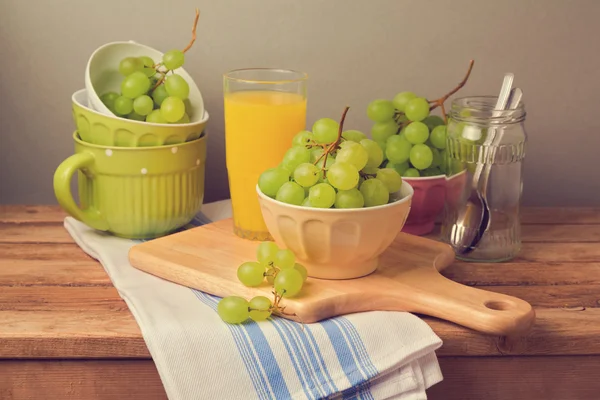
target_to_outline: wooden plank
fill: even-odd
[[[445,379],[426,391],[430,400],[503,400],[507,399],[524,400],[536,399],[553,400],[594,400],[600,390],[600,382],[597,378],[597,372],[600,367],[600,357],[580,356],[561,357],[441,357],[439,361]],[[154,363],[150,360],[6,360],[0,362],[0,397],[4,400],[38,399],[43,393],[43,398],[70,400],[110,400],[118,398],[126,398],[132,400],[165,400],[166,395]]]
[[[101,265],[96,260],[50,260],[41,262],[37,260],[5,260],[0,257],[0,265],[7,265],[4,267],[0,268],[0,287],[5,286],[104,286],[111,287],[112,283]]]
[[[0,243],[73,243],[73,240],[66,229],[63,227],[62,223],[57,223],[53,222],[49,223],[0,223]]]
[[[166,400],[167,397],[154,363],[150,360],[64,360],[56,361],[24,360],[6,360],[0,362],[0,399],[7,400],[43,399],[80,400],[110,400],[117,399],[140,400]]]
[[[426,317],[424,319],[440,337],[444,342],[442,348],[438,350],[438,355],[449,356],[479,356],[502,355],[600,355],[600,308],[574,309],[536,309],[536,321],[531,331],[524,336],[505,337],[482,335],[470,330],[461,328],[441,320]]]
[[[43,243],[29,244],[12,244],[0,243],[0,260],[36,260],[42,262],[53,260],[59,261],[64,260],[68,260],[85,262],[93,259],[84,252],[78,245],[71,241],[70,243],[54,244]]]
[[[479,289],[487,290],[493,292],[501,293],[516,297],[526,301],[536,308],[588,307],[596,307],[600,306],[600,285],[564,285],[542,286],[478,286]]]
[[[556,225],[543,224],[533,225],[522,225],[522,242],[551,242],[560,243],[589,242],[596,243],[600,242],[600,224],[594,225],[572,225],[568,224]]]
[[[63,221],[67,214],[57,205],[0,205],[0,223],[7,222],[29,223],[30,222],[56,222]]]
[[[0,292],[0,311],[60,311],[87,312],[92,313],[96,311],[128,311],[127,305],[120,297],[116,289],[111,286],[98,287],[94,286],[86,287],[74,286],[4,286]]]
[[[600,380],[597,375],[600,368],[600,357],[578,356],[573,357],[511,357],[493,358],[487,357],[475,358],[453,357],[439,359],[444,377],[443,381],[429,389],[427,393],[430,400],[530,400],[534,399],[555,400],[586,400],[597,399],[600,392]]]
[[[521,220],[521,224],[600,224],[600,207],[577,207],[573,208],[553,207],[540,207],[530,208],[526,207],[522,209]]]
[[[57,310],[44,312],[28,311],[0,311],[0,358],[150,358],[149,354],[140,332],[139,328],[132,315],[128,310],[116,311],[106,311],[98,310],[74,312]]]
[[[596,243],[523,243],[521,252],[512,262],[537,262],[542,263],[555,262],[598,262],[600,259],[600,244]]]
[[[555,285],[600,285],[600,262],[578,263],[569,262],[551,263],[535,263],[531,262],[509,263],[472,263],[457,261],[441,273],[445,276],[462,284],[473,286],[531,286],[540,285],[544,286]]]

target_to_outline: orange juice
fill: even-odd
[[[291,145],[292,138],[306,127],[306,98],[300,94],[265,90],[249,90],[226,93],[224,99],[226,158],[235,231],[238,235],[249,239],[264,240],[269,238],[268,231],[264,223],[258,201],[256,187],[260,175],[264,170],[277,166],[281,161],[286,151]]]

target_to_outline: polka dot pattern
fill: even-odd
[[[142,168],[141,170],[141,174],[145,175],[148,172],[146,168]]]
[[[113,153],[114,152],[110,149],[106,149],[105,152],[106,156],[111,157]]]

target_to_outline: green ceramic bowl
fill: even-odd
[[[72,105],[73,117],[79,134],[82,140],[88,143],[106,146],[129,147],[142,147],[172,145],[191,141],[200,137],[209,118],[208,113],[204,110],[204,118],[198,122],[185,124],[160,124],[137,121],[103,114],[86,106],[88,99],[86,88],[72,94]]]
[[[121,237],[136,239],[150,239],[168,234],[189,223],[199,211],[203,202],[204,192],[206,147],[206,136],[184,143],[164,146],[133,148],[95,145],[82,141],[76,131],[73,136],[75,147],[75,153],[62,162],[54,173],[54,189],[57,200],[64,210],[78,220],[95,229],[108,232]],[[77,171],[80,206],[75,201],[71,192],[70,181]]]

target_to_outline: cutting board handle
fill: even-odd
[[[415,274],[410,281],[410,287],[422,290],[422,297],[419,291],[414,300],[414,307],[410,311],[440,318],[481,332],[503,336],[525,332],[531,328],[535,319],[535,313],[531,305],[522,299],[494,292],[487,291],[463,285],[446,278],[433,269],[418,268],[414,270]],[[403,302],[407,302],[404,297]]]

